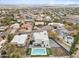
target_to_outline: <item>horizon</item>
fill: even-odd
[[[26,5],[24,4],[29,5],[57,5],[62,4],[66,5],[71,4],[79,4],[79,0],[16,0],[18,1],[14,0],[0,0],[0,5],[17,5],[22,4]]]

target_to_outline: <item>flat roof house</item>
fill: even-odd
[[[47,31],[43,31],[41,32],[37,32],[33,33],[33,40],[35,40],[35,43],[34,41],[33,45],[38,44],[42,45],[42,47],[49,47],[49,40]]]
[[[16,44],[18,46],[25,46],[26,45],[26,41],[28,37],[28,35],[26,34],[22,34],[20,35],[15,35],[12,41],[11,42],[12,44]]]
[[[65,42],[69,43],[67,44],[72,44],[74,40],[75,39],[71,36],[66,36],[64,40],[65,40]]]
[[[20,25],[18,23],[14,23],[16,24],[13,24],[10,26],[12,30],[11,31],[10,33],[13,34],[20,28]]]
[[[69,35],[69,31],[65,29],[58,29],[58,31],[59,35],[63,37],[67,35]]]
[[[58,23],[49,23],[48,25],[50,26],[57,27],[57,29],[63,28],[64,26],[64,24]]]
[[[70,45],[73,43],[74,39],[71,35],[70,37],[69,31],[65,29],[60,29],[56,30],[58,31],[60,37],[63,38],[66,43]]]
[[[35,22],[36,27],[38,25],[44,25],[44,22]]]

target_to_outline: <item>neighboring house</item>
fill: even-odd
[[[60,29],[56,31],[60,34],[58,35],[63,38],[66,43],[71,44],[73,43],[74,39],[73,37],[69,35],[69,31],[65,29]]]
[[[57,33],[58,32],[60,36],[64,37],[65,35],[69,35],[69,31],[65,29],[57,29]]]
[[[27,23],[23,23],[21,26],[21,30],[24,29],[27,31],[25,32],[31,32],[32,30],[32,26],[33,28],[32,23],[33,22],[26,22]]]
[[[18,23],[14,23],[16,24],[13,24],[10,26],[12,30],[11,31],[10,33],[13,34],[20,28],[20,25]]]
[[[64,24],[58,23],[50,23],[47,25],[53,26],[59,28],[63,28],[64,26]]]
[[[20,27],[18,23],[14,23],[16,24],[12,24],[11,27],[11,28],[15,29]]]
[[[24,20],[20,18],[21,19],[17,19],[17,22],[22,22],[23,24]]]
[[[0,26],[0,32],[4,32],[8,27],[9,26]]]
[[[16,20],[22,18],[20,17],[21,15],[15,13],[14,16],[15,21]]]
[[[74,40],[75,39],[71,36],[67,36],[65,37],[64,38],[65,42],[70,43],[68,44],[72,44]]]
[[[28,21],[33,21],[32,16],[28,15],[30,16],[25,16],[27,17],[23,20],[27,22]]]
[[[26,44],[27,38],[28,40],[28,35],[26,34],[23,34],[19,35],[15,35],[11,42],[11,44],[16,44],[18,46],[25,46]]]
[[[51,17],[50,16],[46,16],[44,19],[44,21],[50,21],[51,19]]]
[[[36,27],[37,26],[40,25],[44,25],[44,22],[35,22]]]
[[[36,19],[36,21],[42,21],[43,19],[39,14]]]
[[[43,25],[41,26],[47,25],[50,21],[51,18],[48,16],[42,15],[41,15],[37,16],[37,18],[35,20],[35,24],[36,26]]]
[[[71,37],[68,30],[64,28],[64,24],[58,23],[49,23],[48,25],[55,27],[56,30],[55,30],[59,35],[60,38],[64,39],[65,42],[69,44],[72,44],[74,39],[72,36]]]
[[[29,21],[27,22],[32,22],[34,20],[32,19],[24,19],[25,22]]]
[[[8,28],[8,26],[0,26],[0,36],[4,36],[6,31]]]

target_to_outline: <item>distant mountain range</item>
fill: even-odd
[[[21,8],[34,7],[79,7],[79,4],[59,4],[49,5],[45,4],[39,5],[29,5],[25,4],[13,5],[7,5],[9,4],[5,5],[0,4],[0,8]]]

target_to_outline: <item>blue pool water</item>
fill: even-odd
[[[31,53],[33,54],[31,55],[46,55],[46,50],[44,49],[36,48],[38,49],[33,49]]]

